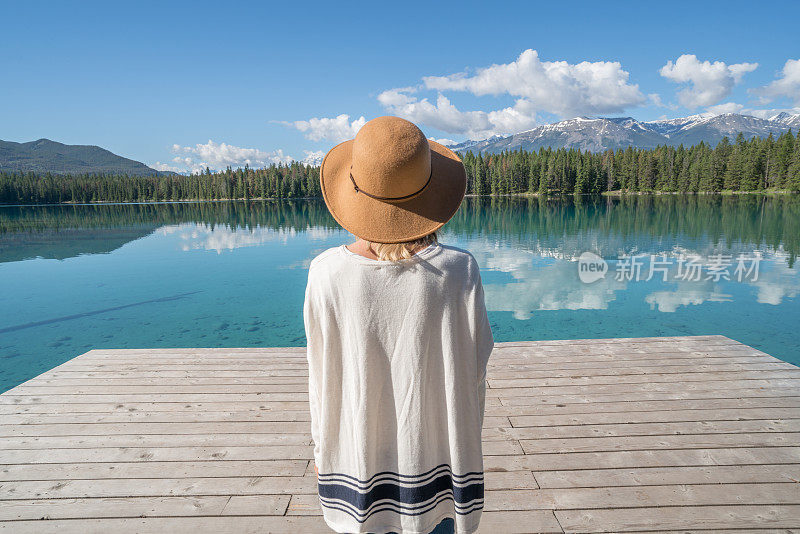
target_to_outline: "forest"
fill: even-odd
[[[777,137],[745,139],[740,133],[733,142],[725,138],[715,147],[702,143],[688,148],[665,146],[649,149],[628,148],[594,153],[577,149],[541,149],[537,152],[509,151],[498,154],[463,154],[462,158],[468,175],[467,194],[478,196],[532,194],[546,195],[559,194],[595,195],[611,192],[629,193],[668,192],[686,193],[738,191],[800,191],[800,132],[795,136],[789,131]],[[259,169],[243,168],[197,174],[142,177],[100,174],[68,175],[0,172],[0,204],[43,204],[109,202],[149,202],[158,201],[283,198],[290,199],[320,197],[319,168],[296,162]]]

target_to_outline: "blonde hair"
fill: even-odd
[[[438,242],[436,232],[411,241],[399,243],[374,243],[370,242],[370,249],[371,247],[379,260],[383,260],[396,262],[409,259],[413,256],[415,249],[425,247]]]

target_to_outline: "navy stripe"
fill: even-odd
[[[325,484],[336,483],[348,485],[362,491],[364,491],[378,483],[387,482],[391,482],[399,484],[414,485],[418,485],[425,483],[442,474],[450,474],[453,479],[453,485],[464,485],[483,481],[483,474],[476,474],[469,476],[465,475],[463,480],[456,480],[454,475],[447,470],[440,470],[424,478],[412,481],[400,481],[391,476],[385,476],[374,480],[368,484],[360,484],[354,483],[346,478],[341,478],[337,475],[327,474],[323,480],[320,476],[320,481]]]
[[[377,473],[367,479],[363,480],[357,478],[343,473],[320,473],[317,477],[321,480],[327,477],[339,477],[349,479],[359,484],[367,484],[371,482],[376,478],[383,475],[395,477],[399,479],[410,479],[419,478],[428,475],[441,468],[447,468],[448,472],[450,469],[450,465],[445,463],[446,464],[441,464],[425,472],[417,475],[407,475],[389,471],[385,471]],[[483,475],[483,471],[474,471],[460,475],[453,473],[452,476],[455,479],[462,479],[472,475]]]
[[[352,511],[351,507],[345,505],[341,503],[328,503],[321,501],[322,506],[344,512],[354,518],[357,522],[362,523],[366,521],[372,514],[387,510],[392,511],[400,515],[413,516],[423,514],[433,509],[441,503],[448,500],[452,500],[452,496],[448,494],[441,496],[424,508],[407,511],[392,503],[381,504],[376,508],[365,514],[360,514]],[[457,504],[455,512],[460,515],[465,515],[483,509],[483,502],[482,500],[460,510]]]
[[[442,492],[448,490],[452,491],[455,503],[467,503],[484,497],[484,483],[476,482],[463,486],[454,486],[450,474],[444,473],[424,485],[413,487],[404,487],[395,482],[386,482],[377,484],[368,491],[363,493],[347,485],[339,483],[329,483],[320,481],[318,485],[319,497],[329,499],[335,499],[347,502],[357,509],[366,510],[377,501],[390,500],[399,503],[411,505],[425,502]]]
[[[361,516],[367,516],[373,513],[373,508],[377,507],[390,506],[397,508],[399,510],[411,511],[429,507],[431,500],[419,503],[408,505],[392,501],[377,501],[369,507],[365,509],[358,509],[348,502],[320,497],[320,501],[324,504],[333,504],[346,507],[354,512],[354,514]],[[454,502],[454,506],[458,509],[467,509],[478,504],[483,505],[483,499],[481,498],[463,504]],[[435,495],[432,500],[439,500],[443,497],[447,497],[453,500],[452,495],[452,491],[448,490]]]

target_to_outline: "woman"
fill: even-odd
[[[326,523],[337,532],[406,533],[472,532],[477,529],[483,505],[483,467],[480,437],[484,411],[486,365],[493,346],[478,265],[469,252],[437,243],[435,232],[456,212],[465,194],[466,172],[456,153],[426,138],[416,125],[396,117],[381,117],[364,124],[354,139],[337,145],[326,155],[321,168],[321,190],[331,214],[344,228],[359,238],[354,244],[328,249],[311,262],[303,312],[308,346],[310,411],[319,497]]]

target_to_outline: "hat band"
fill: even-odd
[[[356,193],[360,193],[377,200],[386,201],[397,201],[406,200],[416,196],[423,192],[427,187],[431,181],[432,175],[432,169],[426,182],[420,189],[413,193],[408,195],[397,197],[387,197],[374,195],[365,191],[358,186],[352,174],[352,165],[349,176],[356,192]]]

